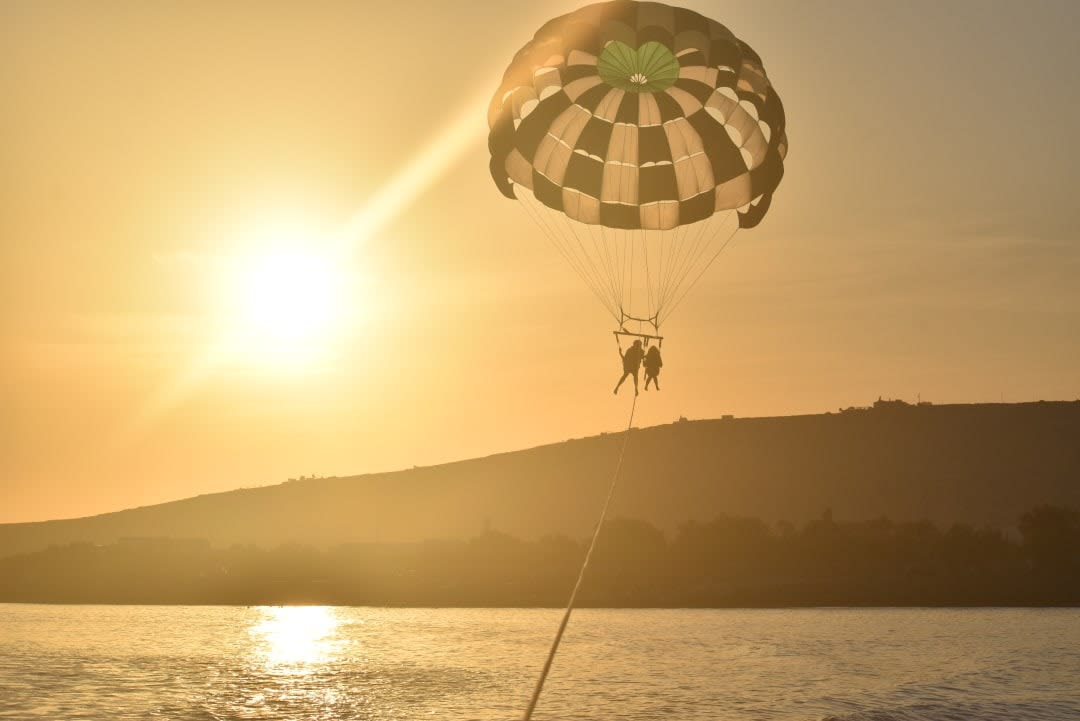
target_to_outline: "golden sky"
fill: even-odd
[[[516,204],[501,197],[488,176],[485,105],[510,57],[543,21],[576,3],[146,2],[11,0],[0,9],[0,522],[77,516],[306,475],[343,475],[448,461],[617,429],[625,420],[630,398],[609,393],[620,371],[608,317]],[[1075,41],[1080,5],[1070,2],[686,2],[724,23],[759,52],[786,106],[791,152],[771,211],[760,227],[741,233],[666,327],[663,392],[642,397],[636,423],[647,426],[676,418],[821,412],[890,395],[955,403],[1080,397],[1080,253],[1077,205],[1080,48]],[[264,338],[259,314],[288,312],[297,303],[311,304],[294,336]],[[333,254],[295,257],[277,251],[291,243]]]

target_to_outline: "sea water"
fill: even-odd
[[[550,609],[425,609],[318,607],[176,607],[0,605],[0,718],[65,720],[176,719],[403,720],[520,719],[562,612]],[[794,610],[576,610],[533,718],[537,719],[687,720],[1004,721],[1080,721],[1080,609],[802,609]]]

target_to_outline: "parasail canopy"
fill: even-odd
[[[590,5],[547,22],[513,58],[489,107],[490,170],[501,193],[519,202],[624,330],[656,332],[739,228],[755,227],[766,213],[782,176],[787,147],[784,110],[757,54],[723,25],[692,11],[659,3],[618,0]]]

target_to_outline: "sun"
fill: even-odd
[[[316,234],[292,227],[286,232],[279,226],[274,232],[256,233],[243,253],[233,257],[224,281],[228,303],[226,343],[235,359],[247,366],[271,369],[310,370],[324,363],[332,354],[335,342],[344,336],[352,319],[350,298],[353,292],[353,276],[345,269],[343,260],[329,251]]]
[[[295,343],[318,340],[324,337],[341,315],[342,293],[342,273],[330,259],[301,249],[275,249],[251,260],[250,266],[243,271],[239,289],[243,313],[250,331],[259,339],[281,343]]]

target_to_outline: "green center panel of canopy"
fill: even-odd
[[[673,85],[679,76],[680,65],[673,52],[661,43],[654,41],[647,42],[635,50],[623,42],[613,41],[606,45],[597,62],[597,66],[600,77],[609,85],[629,92],[642,93],[652,93],[661,91]]]

